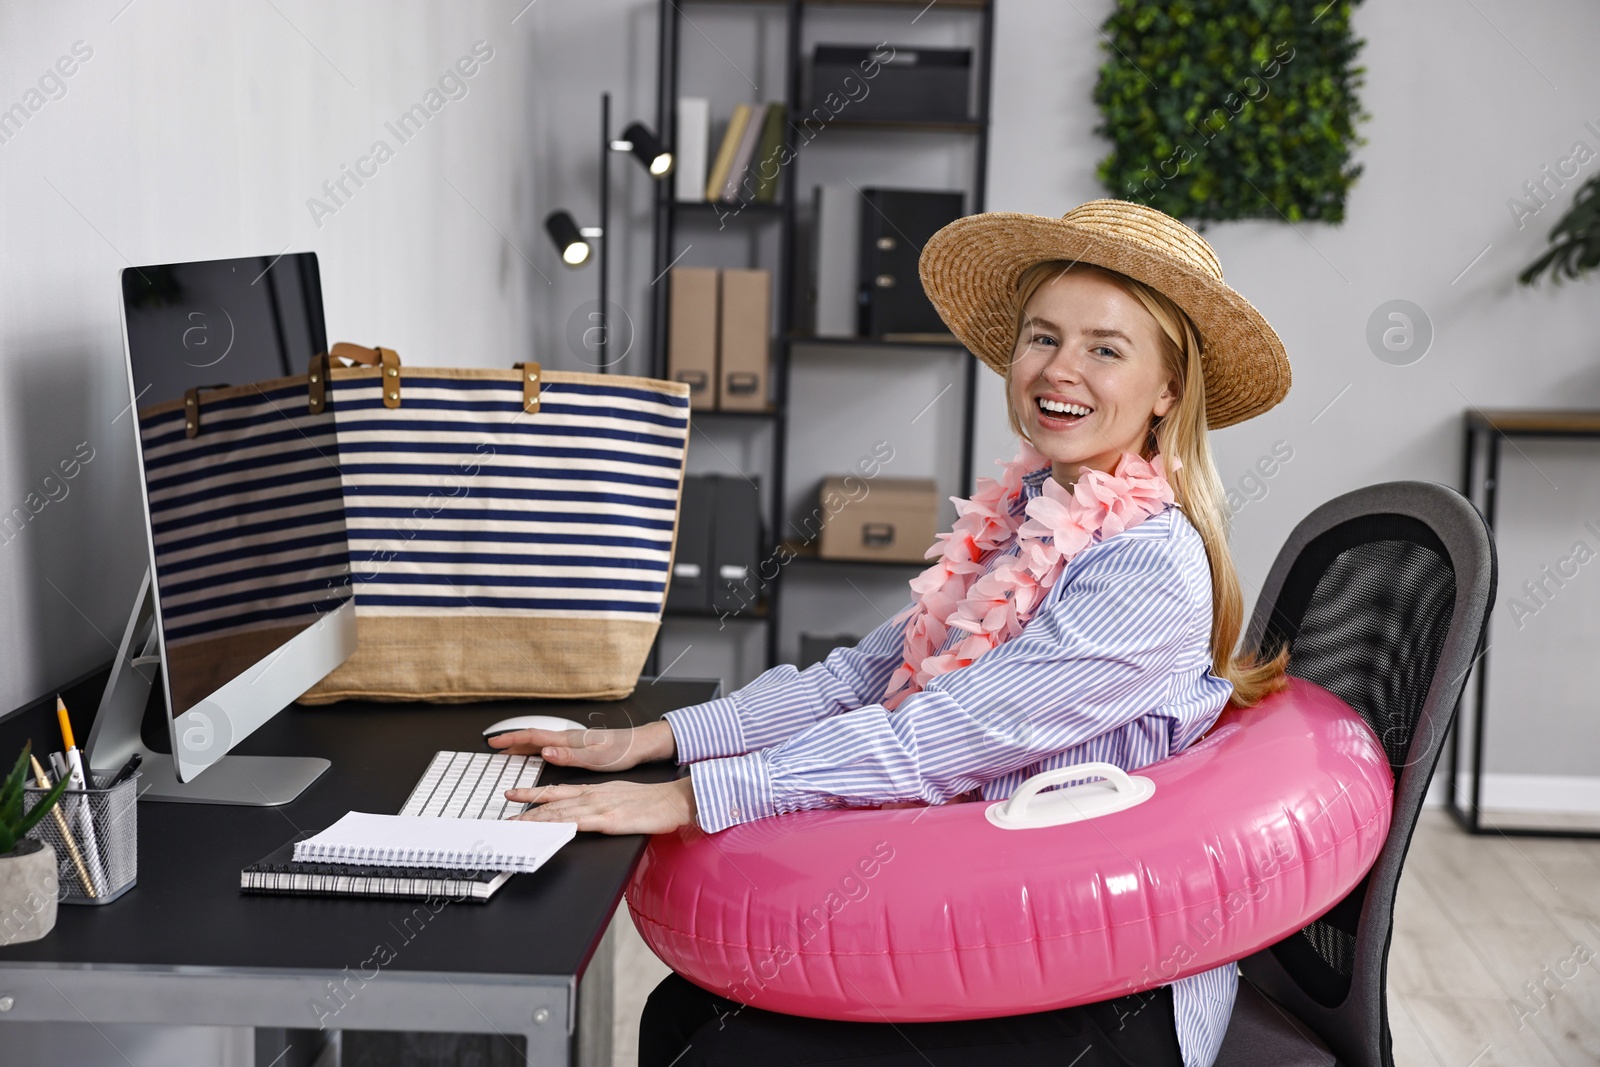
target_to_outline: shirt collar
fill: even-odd
[[[1023,475],[1023,488],[1022,495],[1023,499],[1031,499],[1041,493],[1043,484],[1051,475],[1052,468],[1048,465]]]
[[[1024,475],[1022,479],[1022,488],[1012,509],[1016,513],[1021,513],[1025,510],[1028,503],[1042,493],[1042,486],[1051,476],[1051,466],[1045,466]]]

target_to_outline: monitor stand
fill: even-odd
[[[112,773],[136,752],[141,756],[139,798],[148,800],[253,806],[278,806],[292,801],[331,766],[330,760],[312,757],[225,755],[190,782],[179,782],[173,755],[151,751],[143,742],[140,730],[155,676],[162,662],[156,626],[153,582],[147,568],[85,748],[85,760],[94,772]]]

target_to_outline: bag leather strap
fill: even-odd
[[[187,438],[192,439],[198,436],[201,422],[200,413],[200,394],[203,390],[223,388],[229,387],[228,383],[218,383],[210,385],[202,386],[187,389],[184,394],[185,414],[185,432]]]
[[[329,376],[332,364],[330,354],[322,351],[311,357],[308,373],[308,410],[310,414],[320,414],[324,412],[326,404],[326,390],[329,383]]]
[[[514,368],[520,371],[523,389],[523,407],[526,414],[537,414],[540,407],[540,397],[542,382],[542,371],[541,364],[536,362],[518,362],[513,364]]]
[[[395,350],[381,347],[368,348],[341,341],[332,345],[331,357],[348,359],[357,363],[381,368],[381,393],[385,408],[397,408],[401,406],[400,358]]]

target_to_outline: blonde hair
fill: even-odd
[[[1162,353],[1167,372],[1176,386],[1178,399],[1166,415],[1157,419],[1140,452],[1148,460],[1158,453],[1179,460],[1179,470],[1168,473],[1178,503],[1203,540],[1211,572],[1213,613],[1211,643],[1214,674],[1233,683],[1232,706],[1250,707],[1270,693],[1286,688],[1287,648],[1265,662],[1238,652],[1236,648],[1244,620],[1243,597],[1227,540],[1228,525],[1225,495],[1208,443],[1200,337],[1190,318],[1169,298],[1141,282],[1102,267],[1070,261],[1046,261],[1028,268],[1017,281],[1015,338],[1019,340],[1027,323],[1024,309],[1042,284],[1072,269],[1096,271],[1141,303],[1156,321],[1163,336]],[[1011,361],[1006,370],[1009,425],[1020,438],[1028,439],[1010,399]]]

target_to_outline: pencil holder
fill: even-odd
[[[61,904],[108,904],[136,885],[137,861],[137,785],[138,773],[112,787],[104,788],[112,775],[91,775],[92,788],[65,790],[55,811],[40,820],[28,835],[51,843],[57,857]],[[31,810],[47,792],[34,782],[25,787],[26,808]]]

